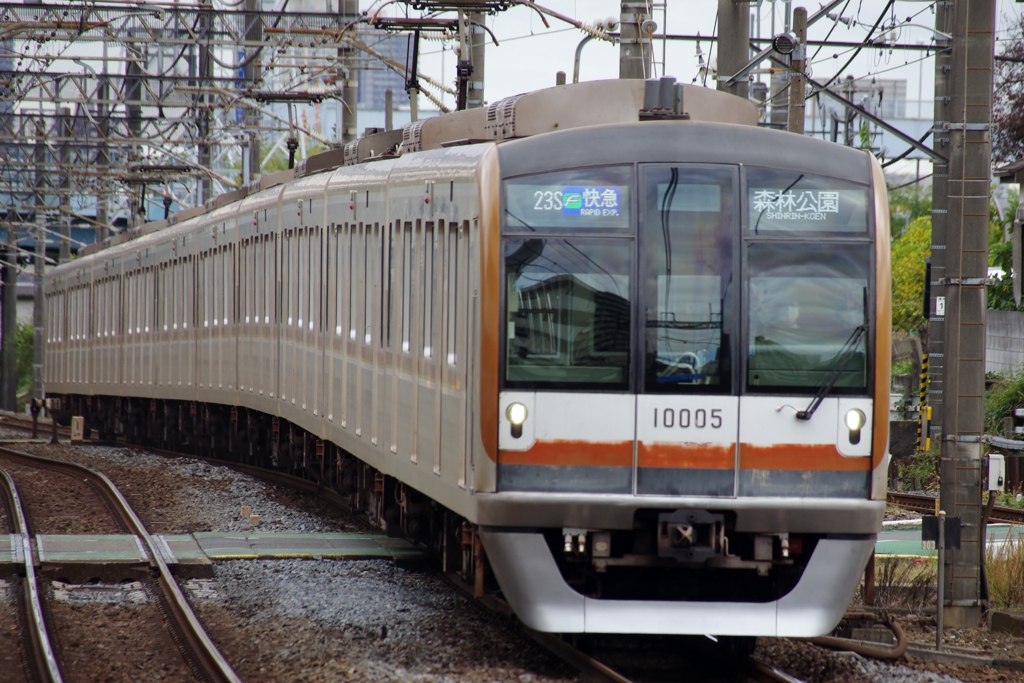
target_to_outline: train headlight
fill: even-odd
[[[527,407],[523,403],[517,402],[510,403],[506,410],[506,415],[511,425],[511,433],[514,438],[519,438],[522,434],[522,427],[528,415]]]
[[[849,431],[850,444],[857,444],[860,440],[861,431],[866,423],[866,416],[864,412],[855,408],[848,411],[845,416],[845,423]]]

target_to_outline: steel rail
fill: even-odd
[[[524,627],[525,631],[533,640],[556,656],[590,677],[599,681],[606,681],[610,683],[632,683],[632,679],[621,674],[594,658],[577,649],[554,634],[537,632]]]
[[[208,635],[173,577],[154,540],[122,494],[104,474],[88,467],[74,463],[46,458],[0,447],[0,456],[34,467],[44,467],[89,480],[98,486],[102,494],[131,532],[140,538],[148,552],[150,563],[156,567],[158,573],[157,580],[167,599],[170,618],[179,635],[185,638],[190,651],[201,668],[200,675],[216,683],[241,683],[241,679],[236,674]]]
[[[781,671],[750,656],[747,656],[747,665],[752,669],[752,673],[763,680],[775,683],[804,683],[801,679],[789,675]]]
[[[14,481],[5,470],[0,469],[0,473],[15,531],[18,534],[25,568],[25,588],[26,610],[31,626],[27,635],[31,650],[30,655],[39,679],[48,683],[62,683],[63,679],[51,641],[43,612],[39,586],[35,571],[35,559],[26,518]]]

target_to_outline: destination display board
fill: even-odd
[[[756,234],[781,231],[844,233],[864,233],[868,230],[867,215],[869,196],[867,186],[838,179],[773,169],[750,168],[747,172],[748,229]]]
[[[508,228],[513,230],[522,229],[531,230],[557,228],[581,229],[585,230],[625,228],[630,226],[632,173],[630,167],[604,167],[587,169],[575,169],[513,179],[505,182],[505,221]]]

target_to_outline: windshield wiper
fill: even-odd
[[[796,412],[796,419],[809,420],[825,398],[836,384],[844,366],[852,355],[857,349],[859,343],[867,331],[867,324],[862,324],[855,328],[846,342],[833,359],[833,364],[831,372],[824,383],[820,386],[806,410]]]

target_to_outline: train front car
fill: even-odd
[[[890,331],[888,208],[881,168],[869,154],[811,138],[746,126],[675,121],[580,128],[500,144],[500,239],[483,257],[500,285],[482,293],[484,325],[501,331],[494,345],[497,390],[492,398],[482,389],[482,413],[496,416],[497,491],[478,495],[482,541],[501,588],[525,624],[543,631],[815,637],[833,628],[849,603],[873,546],[884,512]]]

